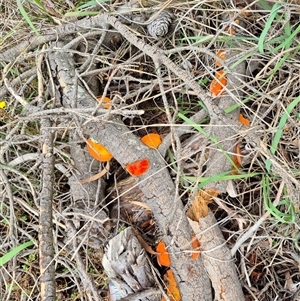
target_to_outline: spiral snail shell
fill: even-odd
[[[162,11],[157,17],[155,20],[154,20],[149,24],[147,26],[148,33],[153,37],[157,39],[163,37],[168,33],[170,25],[172,24],[172,16],[170,12],[166,11]]]

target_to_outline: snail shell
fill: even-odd
[[[163,37],[168,33],[170,25],[172,24],[172,16],[170,12],[166,11],[162,11],[157,17],[156,19],[149,24],[147,26],[148,33],[153,37],[157,39]]]

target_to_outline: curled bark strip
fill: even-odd
[[[109,162],[107,162],[106,167],[98,173],[87,178],[80,180],[80,183],[83,184],[98,180],[99,179],[103,177],[109,170]]]

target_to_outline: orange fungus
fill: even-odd
[[[164,277],[164,279],[167,283],[167,294],[170,299],[170,300],[179,301],[181,300],[181,296],[180,291],[177,284],[174,274],[171,269],[168,269],[165,274]],[[165,298],[162,298],[161,301],[165,301]]]
[[[97,101],[100,102],[102,101],[101,106],[105,109],[110,109],[111,107],[111,102],[110,98],[101,96],[99,96],[98,98],[97,96]]]
[[[155,133],[149,133],[141,138],[141,142],[143,143],[149,147],[155,149],[157,149],[161,143],[162,142],[161,137],[159,134]]]
[[[157,246],[156,249],[157,254],[158,252],[157,258],[158,264],[161,266],[170,267],[171,265],[171,263],[169,255],[166,249],[166,247],[164,241],[160,241]]]
[[[250,126],[250,121],[248,119],[244,118],[242,114],[239,114],[239,122],[243,124],[243,125]]]
[[[134,162],[127,165],[126,166],[126,170],[133,176],[140,176],[144,174],[148,169],[150,165],[150,163],[148,159],[143,159]]]
[[[215,77],[211,83],[210,87],[210,91],[214,96],[218,96],[222,94],[224,87],[227,83],[227,79],[226,79],[224,70],[220,70],[216,72]]]
[[[87,141],[87,147],[88,151],[93,158],[101,162],[105,162],[110,161],[113,157],[111,153],[101,144],[97,142],[91,138],[88,138]]]
[[[195,260],[199,257],[200,253],[200,243],[198,239],[193,235],[192,236],[192,248],[197,252],[193,252],[192,255],[192,259]]]

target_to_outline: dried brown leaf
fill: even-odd
[[[91,182],[97,180],[105,175],[109,170],[109,163],[108,161],[104,169],[100,172],[92,176],[85,179],[80,180],[80,184],[81,182],[82,184]]]

